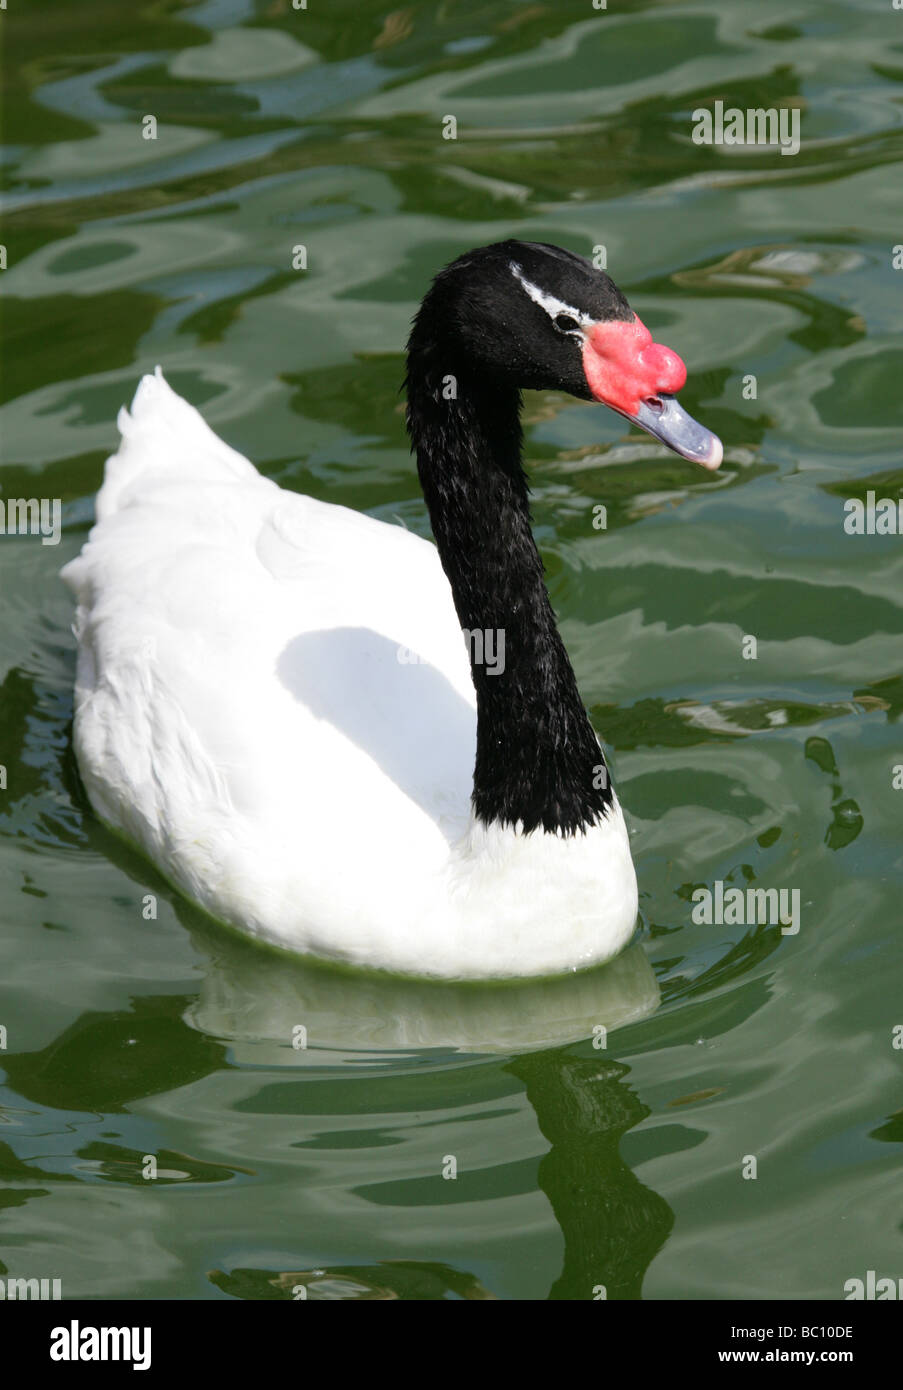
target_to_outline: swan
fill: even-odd
[[[144,852],[168,881],[218,920],[274,945],[312,956],[414,976],[464,980],[554,975],[611,959],[628,943],[636,926],[637,886],[625,821],[553,615],[531,526],[519,420],[521,388],[556,389],[610,406],[688,459],[717,470],[722,444],[678,405],[687,370],[678,355],[655,341],[612,280],[584,258],[551,245],[508,240],[469,251],[439,271],[413,320],[407,351],[407,424],[436,545],[398,526],[279,488],[218,437],[157,371],[141,379],[130,410],[119,412],[120,449],[107,462],[90,539],[62,573],[74,596],[77,661],[73,742],[84,788],[97,817]]]

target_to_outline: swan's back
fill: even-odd
[[[90,542],[63,573],[77,600],[76,750],[88,794],[101,817],[144,849],[163,872],[216,916],[300,950],[410,968],[410,940],[448,864],[450,845],[467,830],[475,740],[475,704],[466,650],[435,547],[403,529],[278,488],[214,435],[198,413],[169,388],[159,371],[141,382],[130,413],[120,412],[121,447],[108,462]],[[398,941],[398,956],[372,943],[388,933]]]

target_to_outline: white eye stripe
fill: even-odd
[[[511,261],[509,265],[512,273],[522,286],[529,297],[543,309],[552,320],[562,314],[573,318],[584,328],[593,321],[590,316],[543,290],[527,279],[518,263]]]

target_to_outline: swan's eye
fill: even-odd
[[[579,330],[579,324],[575,318],[566,314],[560,314],[555,317],[554,322],[556,328],[565,333]]]

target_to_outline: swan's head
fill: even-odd
[[[610,277],[584,258],[551,245],[510,240],[473,250],[452,263],[437,277],[418,316],[410,346],[416,352],[419,336],[449,360],[449,372],[461,360],[489,382],[531,389],[560,389],[580,398],[599,401],[643,428],[677,453],[714,471],[724,456],[720,440],[686,413],[676,399],[688,373],[677,353],[655,341]]]

